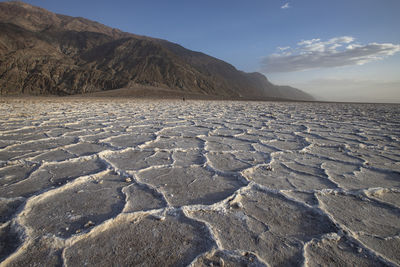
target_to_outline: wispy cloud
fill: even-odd
[[[290,2],[286,3],[280,7],[282,8],[280,9],[287,9],[291,7],[289,3]]]
[[[276,72],[289,72],[298,71],[321,68],[326,68],[353,65],[362,65],[372,61],[380,60],[388,56],[390,56],[400,51],[400,45],[389,43],[371,43],[363,45],[355,42],[355,38],[350,36],[334,37],[327,41],[321,41],[321,39],[303,40],[299,42],[295,48],[282,47],[278,47],[278,52],[267,57],[262,60],[262,71],[267,73]]]

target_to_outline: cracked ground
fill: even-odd
[[[345,266],[400,266],[400,105],[273,102],[181,101],[59,98],[25,99],[0,99],[0,266],[133,266],[284,266],[293,265],[316,266],[324,265]]]

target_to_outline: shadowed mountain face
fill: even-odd
[[[193,94],[231,98],[256,99],[279,99],[312,100],[311,96],[295,88],[273,85],[261,73],[247,73],[239,71],[229,64],[201,53],[188,50],[176,44],[163,40],[126,33],[83,18],[77,18],[57,14],[20,2],[1,2],[0,7],[0,87],[2,95],[44,95],[48,94],[65,95],[88,93],[121,88],[134,88],[142,85],[174,90],[186,94]]]

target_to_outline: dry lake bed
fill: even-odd
[[[318,266],[400,266],[400,105],[364,104],[203,101],[44,98],[40,99],[0,99],[0,266],[287,266],[291,265]]]

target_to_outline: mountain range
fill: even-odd
[[[132,34],[83,18],[56,14],[41,8],[17,1],[0,2],[0,95],[65,95],[106,93],[113,96],[123,90],[124,95],[140,91],[148,94],[201,96],[211,98],[234,99],[285,100],[313,100],[312,96],[292,87],[274,85],[261,73],[246,73],[223,61],[199,52],[191,51],[179,45],[165,40]]]

